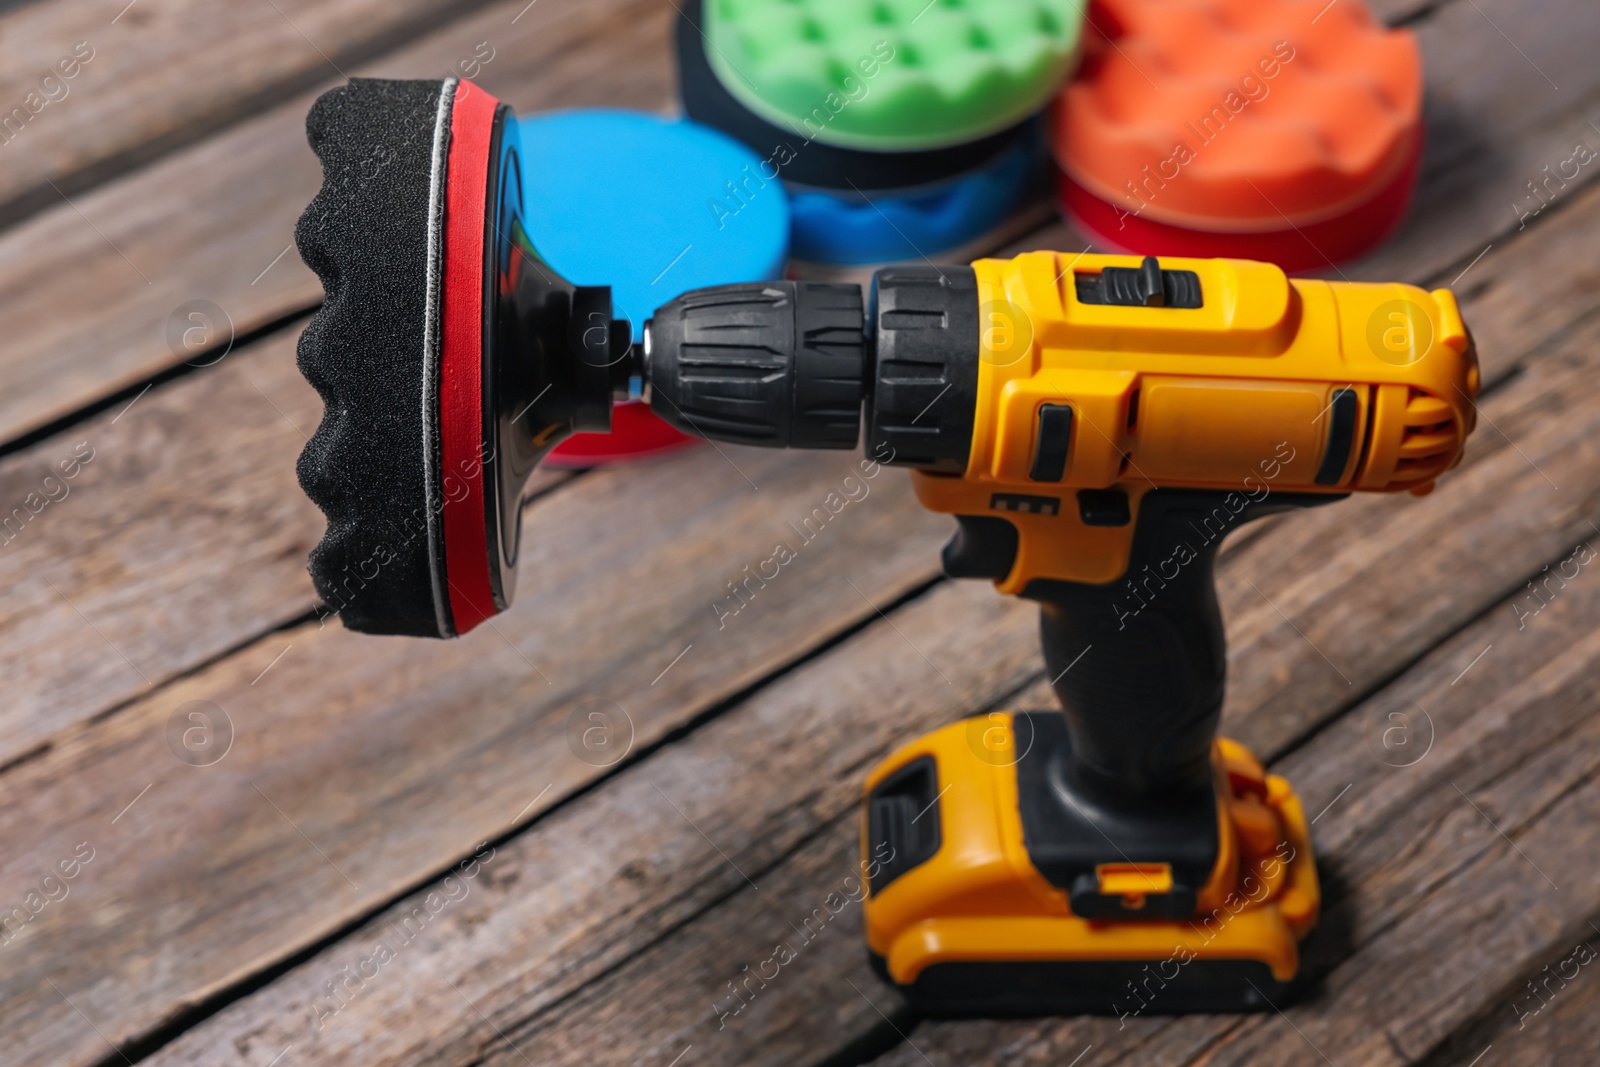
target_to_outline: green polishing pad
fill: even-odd
[[[976,139],[1013,125],[1042,108],[1074,67],[1087,0],[707,0],[704,21],[706,56],[720,81],[747,109],[809,141],[867,150],[906,151],[946,146]]]

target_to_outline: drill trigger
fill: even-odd
[[[1006,519],[994,516],[957,515],[958,531],[944,547],[941,560],[946,575],[952,578],[985,578],[998,581],[1008,576],[1014,565],[1019,547],[1019,532],[1016,526]]]

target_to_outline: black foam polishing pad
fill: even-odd
[[[328,517],[327,532],[309,560],[317,592],[351,629],[373,633],[447,637],[463,634],[511,603],[516,575],[522,487],[539,458],[571,431],[608,429],[613,382],[627,376],[627,325],[611,322],[608,289],[573,287],[542,262],[522,231],[520,156],[511,111],[471,82],[356,79],[318,99],[307,120],[308,139],[323,165],[325,183],[297,223],[296,240],[303,259],[321,278],[327,298],[300,338],[297,363],[325,400],[324,419],[298,460],[300,485]]]

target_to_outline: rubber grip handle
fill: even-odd
[[[1219,536],[1205,542],[1187,527],[1199,508],[1177,507],[1151,492],[1142,504],[1125,579],[1105,586],[1053,581],[1034,598],[1041,600],[1041,633],[1047,670],[1066,715],[1074,776],[1085,787],[1137,793],[1195,787],[1210,779],[1209,758],[1221,711],[1226,671],[1225,635],[1212,577]]]
[[[1084,789],[1118,797],[1196,788],[1210,781],[1210,752],[1216,735],[1225,690],[1226,643],[1214,582],[1215,553],[1226,533],[1249,519],[1290,507],[1324,503],[1338,496],[1283,493],[1239,506],[1239,493],[1166,489],[1149,491],[1140,503],[1128,566],[1123,579],[1103,586],[1046,580],[1031,582],[1025,595],[1041,602],[1044,658],[1055,692],[1065,711],[1071,748],[1067,770]]]

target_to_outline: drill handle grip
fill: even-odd
[[[1023,595],[1042,602],[1041,632],[1047,669],[1066,716],[1070,747],[1065,770],[1084,791],[1122,797],[1191,789],[1208,784],[1211,777],[1210,755],[1222,708],[1226,668],[1226,642],[1213,578],[1215,554],[1225,533],[1247,520],[1290,507],[1324,503],[1338,496],[1282,493],[1233,511],[1241,495],[1209,490],[1160,489],[1146,493],[1139,505],[1128,568],[1120,580],[1103,585],[1043,580],[1031,581]]]

